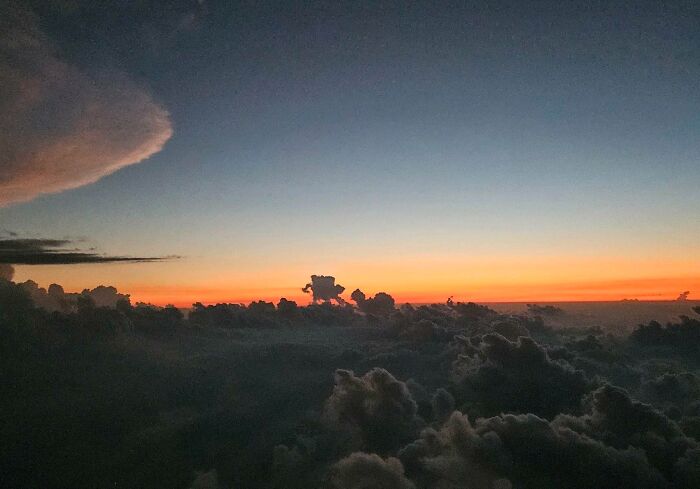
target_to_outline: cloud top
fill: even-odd
[[[4,7],[0,19],[0,84],[3,88],[0,98],[0,161],[0,207],[33,199],[40,194],[55,193],[89,184],[126,166],[137,163],[160,151],[173,132],[168,112],[156,103],[148,93],[119,72],[90,74],[63,60],[48,37],[38,28],[36,19],[31,12],[10,6]]]

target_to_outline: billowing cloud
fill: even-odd
[[[150,262],[178,258],[174,256],[162,257],[139,257],[106,255],[97,253],[93,250],[82,250],[72,247],[74,243],[69,240],[57,239],[14,238],[4,239],[0,238],[0,264],[29,265],[97,263],[122,262]]]
[[[513,343],[497,333],[483,336],[474,356],[464,355],[454,362],[453,373],[458,389],[469,407],[482,415],[493,415],[503,412],[530,412],[550,419],[560,412],[573,412],[578,408],[581,398],[587,391],[589,386],[584,374],[563,360],[552,360],[545,349],[529,337],[522,337]]]
[[[667,372],[662,375],[645,383],[643,389],[645,396],[657,406],[661,406],[668,408],[675,406],[683,410],[694,407],[700,400],[700,377],[692,372],[681,372],[675,373]]]
[[[377,293],[374,297],[367,298],[365,294],[360,289],[356,289],[351,295],[351,299],[355,302],[360,310],[365,313],[381,316],[387,316],[391,314],[395,311],[395,301],[393,297],[387,293],[381,292]]]
[[[398,459],[390,457],[385,460],[375,454],[357,452],[341,460],[332,467],[330,475],[330,486],[336,489],[414,489],[415,485],[405,477],[402,464]]]
[[[417,405],[405,384],[396,379],[384,369],[374,368],[361,377],[356,377],[353,372],[345,370],[336,370],[335,375],[335,386],[332,394],[326,401],[323,417],[326,424],[333,429],[348,432],[352,438],[351,447],[374,450],[382,452],[399,446],[403,442],[412,438],[420,427],[421,421],[417,414]]]
[[[3,88],[0,98],[0,206],[27,201],[41,194],[54,193],[89,184],[126,166],[140,162],[160,150],[173,133],[168,112],[158,105],[145,90],[118,72],[90,74],[63,60],[49,38],[39,29],[32,13],[15,6],[3,6],[0,16],[0,84]]]
[[[696,440],[687,437],[676,423],[651,406],[632,399],[627,391],[619,387],[604,385],[592,393],[592,413],[577,417],[561,414],[553,421],[553,425],[566,428],[619,449],[630,447],[643,449],[649,462],[669,479],[673,477],[674,465],[689,450],[699,448]]]
[[[473,424],[461,413],[456,410],[439,431],[429,428],[423,431],[420,438],[403,449],[399,455],[409,477],[420,482],[420,487],[456,487],[474,489],[515,487],[529,489],[545,487],[589,488],[594,487],[638,488],[660,488],[669,486],[658,471],[650,466],[643,451],[629,447],[615,448],[566,428],[558,426],[532,414],[506,415],[479,419]]]

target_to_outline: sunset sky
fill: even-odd
[[[71,291],[110,283],[139,301],[185,306],[195,302],[308,299],[300,290],[312,273],[334,275],[347,291],[390,292],[399,302],[445,300],[505,301],[674,299],[685,289],[700,298],[700,8],[695,2],[591,2],[584,8],[565,2],[451,2],[280,2],[176,1],[167,11],[150,2],[37,2],[30,9],[6,7],[0,26],[1,146],[0,167],[0,237],[68,239],[81,249],[117,256],[171,257],[163,261],[16,266],[15,281],[32,279],[45,287],[55,281]]]

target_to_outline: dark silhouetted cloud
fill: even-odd
[[[513,342],[498,334],[484,335],[474,356],[462,355],[453,365],[453,375],[464,400],[479,413],[483,415],[492,415],[504,412],[530,412],[550,419],[560,412],[571,412],[577,409],[581,399],[588,389],[588,382],[583,373],[575,369],[564,360],[552,360],[544,348],[528,337],[522,337]]]
[[[93,250],[81,250],[73,247],[74,243],[70,240],[64,239],[11,238],[4,239],[0,237],[0,264],[23,265],[44,265],[94,263],[127,262],[151,262],[179,258],[175,256],[159,257],[139,257],[106,255],[97,253]]]
[[[365,294],[360,289],[356,289],[351,295],[351,299],[355,302],[360,310],[365,313],[381,316],[387,316],[395,311],[395,301],[392,296],[384,292],[379,292],[373,297],[367,298]]]
[[[55,311],[69,312],[76,309],[80,299],[89,299],[95,306],[99,307],[116,308],[119,301],[131,302],[129,294],[120,294],[115,287],[102,285],[98,286],[93,289],[85,289],[79,293],[66,293],[61,285],[57,284],[51,284],[47,289],[40,287],[35,281],[29,280],[18,285],[27,292],[36,306],[50,312]]]
[[[311,282],[306,284],[301,290],[305,293],[312,293],[313,302],[326,302],[335,301],[340,304],[345,304],[344,299],[339,295],[344,292],[345,288],[339,284],[335,284],[335,277],[331,276],[317,275],[311,275]]]
[[[63,60],[50,39],[39,29],[37,19],[30,11],[6,2],[0,9],[0,82],[3,88],[0,97],[0,188],[0,207],[13,203],[27,201],[41,194],[54,193],[91,183],[126,166],[140,162],[160,150],[173,133],[168,112],[158,105],[147,92],[119,72],[89,74]]]

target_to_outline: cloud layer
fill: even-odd
[[[13,7],[3,7],[0,24],[0,84],[3,88],[0,98],[0,188],[0,206],[31,200],[40,194],[53,193],[89,184],[126,166],[140,162],[160,150],[173,133],[168,112],[154,102],[149,94],[120,73],[89,74],[62,60],[49,39],[40,30],[32,13]]]

